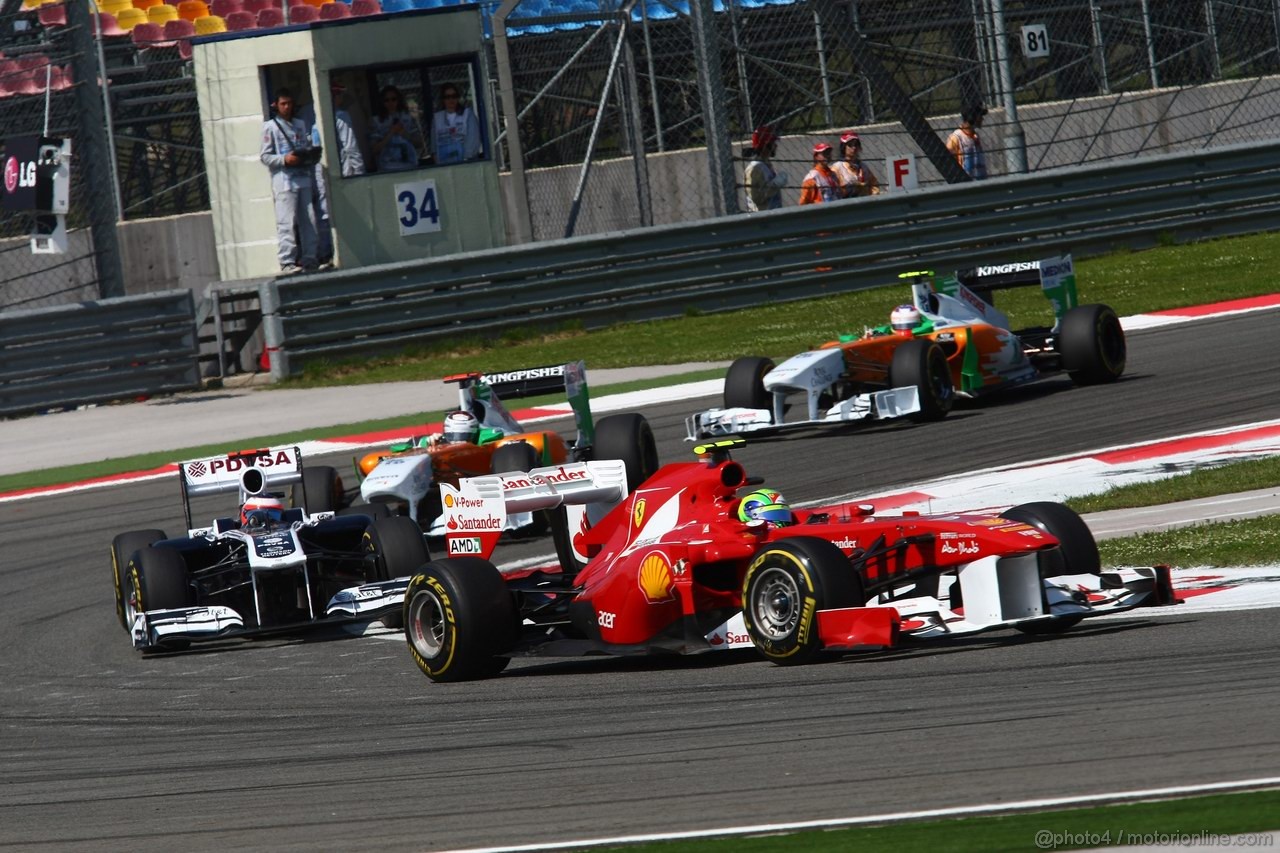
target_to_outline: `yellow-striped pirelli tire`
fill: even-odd
[[[167,538],[164,532],[158,529],[149,529],[122,533],[113,538],[110,549],[117,617],[121,625],[127,631],[131,629],[130,619],[125,609],[129,594],[129,578],[128,574],[129,562],[135,552],[157,541]]]
[[[757,649],[768,659],[780,665],[796,665],[810,662],[820,650],[816,615],[818,610],[863,605],[864,601],[861,580],[842,551],[829,541],[810,537],[794,537],[764,545],[753,558],[745,574],[743,590],[743,614],[747,631]]]
[[[515,600],[494,564],[482,559],[466,557],[427,562],[411,580],[405,596],[404,625],[410,655],[426,676],[437,682],[465,681],[494,676],[503,670],[509,661],[508,655],[518,639],[520,624]]]

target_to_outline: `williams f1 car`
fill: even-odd
[[[452,415],[475,424],[475,434],[457,437],[447,434],[413,437],[361,457],[356,469],[363,478],[359,492],[366,503],[385,503],[403,508],[406,514],[419,520],[432,537],[446,534],[440,502],[440,483],[456,486],[460,478],[504,472],[526,472],[542,466],[596,458],[623,458],[633,487],[658,469],[656,444],[648,421],[639,414],[618,414],[593,422],[584,363],[575,362],[496,374],[469,373],[448,377],[444,381],[459,384],[459,409]],[[519,424],[503,406],[502,397],[526,397],[564,390],[577,424],[577,438],[567,441],[554,431],[531,431]],[[510,515],[503,524],[507,530],[531,527],[545,531],[544,516],[526,512]]]
[[[178,471],[187,535],[172,538],[156,528],[118,534],[110,545],[117,616],[139,650],[150,651],[184,647],[195,641],[283,632],[323,624],[381,620],[393,627],[398,626],[408,577],[430,558],[420,527],[409,518],[371,516],[364,507],[311,513],[304,507],[286,508],[275,489],[304,484],[304,474],[297,447],[253,451],[181,463]],[[238,515],[214,519],[208,527],[192,526],[191,498],[239,492]]]
[[[701,462],[668,464],[629,495],[621,462],[596,461],[537,469],[526,476],[464,478],[457,488],[442,485],[450,558],[430,562],[412,579],[406,592],[404,620],[409,651],[420,670],[437,682],[496,675],[514,654],[604,654],[693,653],[753,646],[778,665],[807,662],[820,652],[895,645],[904,637],[935,638],[1006,628],[1037,634],[1062,632],[1084,618],[1140,606],[1175,603],[1167,567],[1102,571],[1094,538],[1080,517],[1060,503],[1032,503],[995,515],[879,515],[868,505],[842,504],[786,513],[789,522],[744,519],[739,489],[760,484],[727,454],[742,439],[730,438],[697,448]],[[583,563],[562,560],[560,569],[503,576],[489,560],[506,513],[559,506],[588,507],[571,526],[574,552],[587,557]]]
[[[912,280],[912,303],[894,310],[890,324],[836,340],[775,365],[765,357],[737,358],[726,374],[723,406],[689,416],[685,425],[689,440],[733,434],[764,433],[814,425],[904,417],[923,422],[945,418],[956,397],[977,398],[1063,370],[1079,385],[1115,381],[1124,371],[1127,348],[1119,320],[1112,308],[1101,304],[1078,305],[1073,264],[1070,255],[1037,261],[976,268],[935,282],[932,272],[905,273],[902,277]],[[1009,332],[1009,319],[993,305],[994,290],[1039,284],[1055,309],[1054,325]],[[801,394],[806,404],[788,418],[789,399]]]

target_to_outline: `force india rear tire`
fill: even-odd
[[[621,459],[626,467],[628,492],[632,492],[655,473],[660,466],[656,443],[651,426],[645,417],[637,413],[624,413],[602,418],[595,426],[595,442],[592,452],[593,459]]]
[[[1079,515],[1065,505],[1054,502],[1034,502],[1016,506],[1002,513],[1002,517],[1023,522],[1052,535],[1059,540],[1064,574],[1101,574],[1101,564],[1096,542],[1088,526]],[[1067,615],[1038,620],[1014,626],[1018,630],[1029,635],[1048,635],[1062,633],[1080,622],[1083,617],[1079,615]]]
[[[131,621],[126,612],[126,604],[129,594],[129,562],[135,552],[167,537],[163,531],[158,529],[148,529],[119,534],[113,539],[110,547],[117,617],[120,624],[127,631],[131,630]]]
[[[765,375],[775,368],[774,361],[764,357],[743,357],[735,360],[726,373],[723,396],[725,408],[747,408],[772,410],[772,395],[766,391],[763,382]]]
[[[515,441],[496,447],[491,458],[491,473],[495,474],[516,472],[526,473],[543,464],[538,451],[531,443],[523,441]],[[534,511],[532,515],[531,525],[523,530],[532,535],[544,535],[551,523],[550,511]]]
[[[745,574],[743,590],[743,616],[747,631],[755,647],[768,659],[779,665],[797,665],[811,662],[821,649],[817,626],[817,610],[865,605],[861,579],[843,552],[829,541],[810,537],[794,537],[766,545],[755,555]]]
[[[304,507],[308,514],[336,511],[342,503],[343,487],[341,479],[335,468],[328,466],[313,466],[302,469],[302,482],[293,484],[291,491],[291,504],[295,507]]]
[[[894,352],[888,372],[888,381],[891,388],[916,386],[919,396],[920,410],[909,416],[910,420],[921,422],[938,421],[946,417],[953,405],[955,394],[950,370],[943,352],[937,344],[927,339],[913,339],[898,346]]]
[[[1070,309],[1063,317],[1057,343],[1063,367],[1076,385],[1101,384],[1116,381],[1124,373],[1127,357],[1127,346],[1120,320],[1113,309],[1104,304],[1087,304]]]
[[[405,634],[410,653],[420,670],[435,682],[454,682],[480,679],[497,675],[509,662],[509,654],[518,639],[519,617],[514,600],[496,567],[485,559],[467,557],[444,559],[427,563],[409,584],[404,605]]]
[[[373,582],[411,576],[420,571],[421,567],[431,559],[422,530],[416,522],[406,516],[389,516],[373,520],[363,535],[364,550],[372,559],[367,563],[366,582]],[[381,620],[384,626],[391,629],[397,629],[403,627],[403,608],[385,614]]]

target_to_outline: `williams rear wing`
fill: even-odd
[[[445,520],[448,556],[476,556],[488,559],[494,550],[508,515],[574,505],[601,504],[611,507],[623,501],[628,492],[625,464],[619,460],[598,460],[537,468],[527,473],[516,472],[460,479],[457,489],[444,481],[439,483]]]
[[[261,476],[259,483],[254,476],[249,493],[269,492],[276,488],[302,482],[302,463],[299,448],[290,447],[248,450],[179,463],[178,467],[179,479],[187,528],[191,530],[190,498],[242,491],[245,473],[254,468]]]

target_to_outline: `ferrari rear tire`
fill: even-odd
[[[817,610],[865,605],[861,579],[841,550],[829,541],[810,537],[794,537],[766,545],[755,555],[746,572],[743,584],[743,616],[747,631],[757,649],[768,659],[779,665],[797,665],[812,661],[822,648],[817,627]]]
[[[119,534],[113,539],[110,547],[117,618],[122,627],[127,631],[131,630],[131,619],[127,618],[126,605],[129,595],[129,568],[130,560],[135,552],[167,537],[163,531],[158,529],[148,529]]]
[[[637,413],[624,413],[603,418],[595,425],[595,442],[592,453],[593,459],[621,459],[626,467],[628,492],[633,491],[653,475],[660,466],[656,443],[651,426],[645,417]]]
[[[927,339],[917,338],[903,343],[895,350],[889,367],[888,380],[890,388],[916,386],[919,396],[920,410],[908,417],[918,422],[938,421],[946,417],[953,405],[955,394],[950,370],[945,355],[937,344]]]
[[[763,382],[765,375],[775,368],[775,364],[771,359],[763,357],[744,357],[734,360],[726,374],[723,396],[725,408],[747,408],[772,410],[772,396],[765,388]]]
[[[1113,382],[1123,374],[1127,358],[1127,346],[1120,320],[1113,309],[1104,304],[1088,304],[1070,309],[1063,317],[1057,343],[1063,367],[1076,385],[1087,385]]]
[[[405,632],[410,654],[421,671],[433,681],[446,682],[473,680],[493,676],[503,669],[518,638],[519,618],[514,599],[495,566],[486,560],[468,557],[444,559],[427,563],[409,584],[404,605]]]
[[[308,514],[335,511],[341,506],[344,492],[342,481],[335,468],[328,466],[311,466],[303,469],[301,482],[293,484],[291,492],[291,504],[295,507],[304,507]]]
[[[1095,539],[1084,520],[1069,507],[1055,502],[1034,502],[1013,507],[1002,513],[1002,517],[1023,522],[1051,534],[1059,541],[1064,573],[1097,575],[1101,573],[1100,559]],[[1048,635],[1062,633],[1080,622],[1083,617],[1079,615],[1064,615],[1037,620],[1014,626],[1020,632],[1032,635]]]

